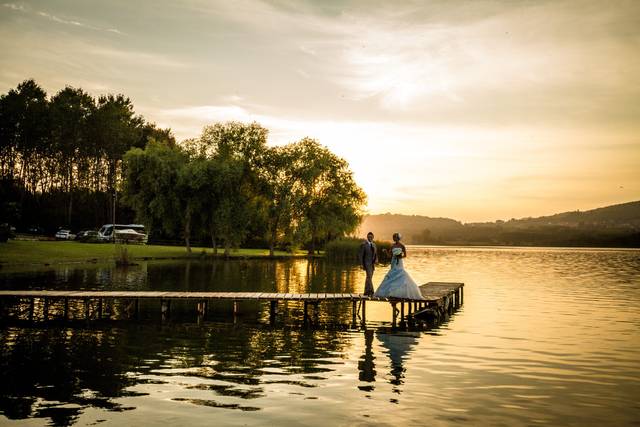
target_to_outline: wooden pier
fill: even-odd
[[[233,301],[233,316],[238,314],[241,301],[269,301],[271,323],[275,321],[278,303],[289,301],[303,302],[305,323],[309,317],[309,306],[313,307],[317,317],[319,303],[340,302],[351,302],[353,324],[359,318],[364,325],[366,321],[366,302],[389,302],[392,308],[392,324],[395,328],[399,320],[400,327],[419,321],[438,321],[444,316],[451,313],[463,304],[463,283],[437,282],[430,282],[419,287],[424,298],[420,300],[385,298],[375,297],[357,293],[275,293],[253,292],[198,292],[144,291],[58,291],[36,290],[0,290],[0,310],[10,302],[28,300],[28,319],[34,321],[36,314],[36,300],[40,301],[39,317],[46,321],[50,318],[49,313],[51,305],[55,303],[61,305],[62,319],[69,320],[69,301],[78,299],[84,303],[84,319],[103,319],[103,307],[109,302],[117,300],[126,301],[127,310],[133,317],[138,318],[140,300],[158,300],[162,317],[167,318],[170,314],[172,301],[181,300],[194,301],[198,317],[205,317],[209,301],[222,300]]]

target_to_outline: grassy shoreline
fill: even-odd
[[[72,263],[97,262],[116,262],[116,247],[112,244],[97,244],[68,241],[24,241],[10,240],[9,242],[0,244],[0,267],[16,266],[45,265]],[[204,257],[223,257],[221,250],[215,256],[211,248],[194,247],[189,254],[184,247],[152,245],[127,245],[126,247],[132,260],[181,259],[196,259]],[[231,253],[230,258],[269,258],[269,253],[267,249],[240,249]],[[306,252],[300,251],[291,253],[276,250],[275,259],[306,257]]]

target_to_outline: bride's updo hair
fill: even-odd
[[[397,233],[394,233],[392,237],[394,241],[398,242],[399,241],[400,241],[402,237],[401,234],[396,232]]]

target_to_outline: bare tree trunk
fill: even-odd
[[[69,199],[67,217],[67,223],[71,226],[72,219],[73,199],[73,166],[69,164],[69,171],[68,169],[69,177],[69,185],[68,183]]]
[[[311,240],[310,247],[308,251],[308,255],[313,255],[315,252],[315,243],[316,235],[315,228],[316,227],[312,226],[311,231]]]
[[[191,212],[190,208],[187,208],[185,214],[185,222],[184,233],[187,252],[190,253],[192,252],[190,243],[191,225]]]
[[[272,257],[274,256],[274,252],[275,248],[277,233],[278,221],[276,220],[272,227],[269,245],[269,256]]]

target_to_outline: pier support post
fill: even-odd
[[[352,300],[352,323],[355,327],[356,322],[357,308],[357,302],[356,300]]]
[[[400,322],[399,326],[403,329],[406,325],[405,320],[405,304],[406,303],[402,302],[400,304]]]
[[[317,325],[318,322],[319,316],[319,301],[314,301],[313,306],[314,304],[314,321]]]
[[[43,320],[46,322],[48,319],[49,299],[47,297],[44,297],[43,300]]]
[[[198,316],[202,317],[204,318],[206,314],[207,306],[206,300],[205,302],[204,300],[197,303],[197,308],[196,308]]]
[[[97,315],[97,319],[100,320],[102,319],[103,313],[103,302],[102,298],[99,298],[98,300]]]
[[[366,300],[363,299],[362,302],[362,325],[365,326],[366,324]]]
[[[35,304],[34,298],[30,298],[29,309],[29,320],[30,322],[33,321],[34,314]]]
[[[170,303],[171,301],[167,299],[161,299],[161,309],[162,319],[165,320],[170,316]]]
[[[207,302],[206,300],[202,300],[198,302],[196,306],[197,322],[199,324],[203,322],[206,316],[207,308]]]
[[[238,320],[239,308],[239,302],[236,300],[234,300],[233,303],[233,323],[236,324]]]
[[[136,320],[139,319],[139,300],[137,297],[134,301],[134,317]]]
[[[277,301],[275,300],[271,300],[270,303],[270,323],[274,325],[275,321],[277,310]]]
[[[309,319],[308,318],[308,302],[305,300],[303,304],[303,321],[305,325],[306,325]]]
[[[395,328],[396,328],[396,323],[397,313],[398,311],[396,307],[396,302],[391,302],[392,312],[392,327]]]
[[[67,321],[69,317],[69,300],[66,296],[64,299],[64,308],[63,317],[65,321]]]
[[[84,298],[84,308],[85,320],[88,321],[90,320],[90,307],[89,300],[88,298]]]
[[[461,306],[463,304],[464,296],[464,285],[463,285],[459,288],[460,290],[460,302]]]

